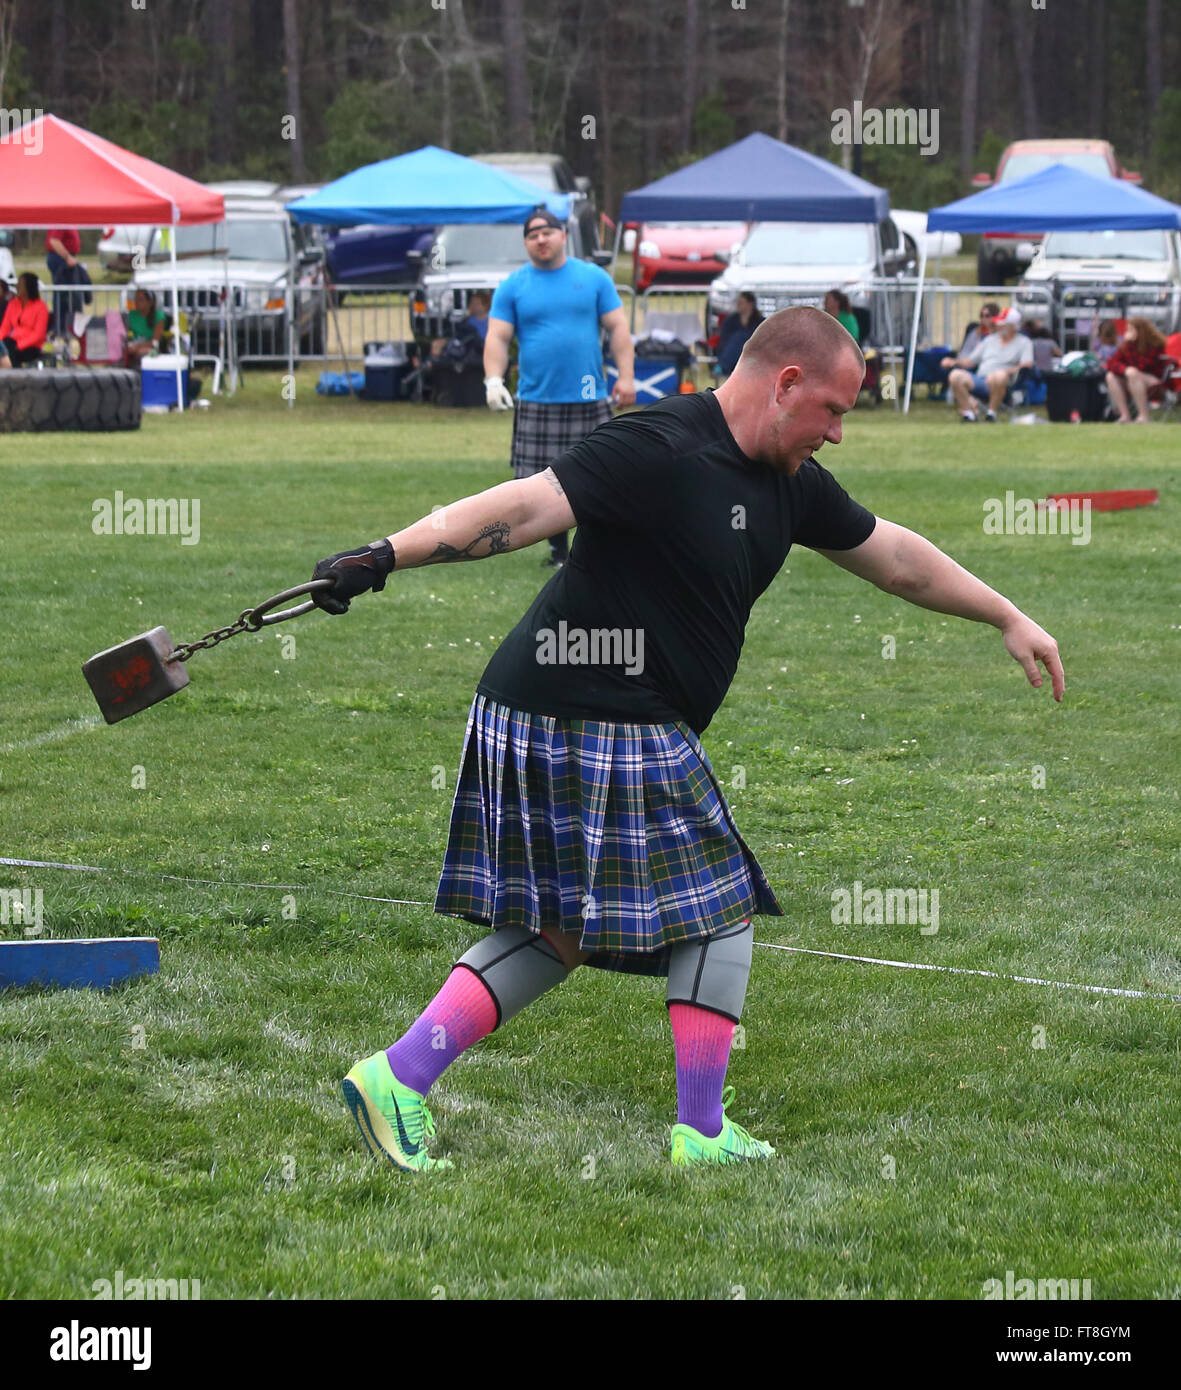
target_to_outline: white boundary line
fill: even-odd
[[[754,942],[759,947],[838,960],[898,968],[969,976],[1064,989],[1076,989],[1105,995],[1141,999],[1161,999],[1181,1004],[1181,996],[1160,993],[1012,975],[969,968],[865,957],[766,942]],[[62,862],[0,857],[0,866],[44,868],[93,873],[121,873],[129,876],[153,878],[172,882],[308,893],[314,895],[331,895],[366,901],[398,905],[432,907],[431,903],[419,900],[408,900],[360,894],[328,888],[313,888],[303,885],[281,885],[196,878]]]

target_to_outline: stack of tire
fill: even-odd
[[[0,433],[55,431],[112,431],[138,429],[141,423],[141,379],[139,371],[117,368],[32,369],[23,368],[0,371]]]

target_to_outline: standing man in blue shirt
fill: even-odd
[[[487,329],[484,354],[486,401],[491,410],[513,409],[514,401],[504,382],[514,332],[519,344],[519,385],[511,452],[512,472],[518,480],[538,473],[611,417],[610,405],[627,406],[635,403],[634,351],[627,319],[613,281],[601,267],[567,256],[565,224],[543,205],[531,211],[524,225],[524,244],[530,262],[509,276],[495,291]],[[608,332],[612,357],[619,370],[618,383],[608,402],[600,345],[600,328]],[[568,536],[563,532],[550,537],[550,567],[561,568],[568,555]]]

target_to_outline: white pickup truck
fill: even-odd
[[[1166,336],[1181,329],[1181,232],[1156,229],[1127,231],[1076,231],[1047,233],[1019,284],[1016,297],[1018,308],[1027,316],[1045,317],[1048,294],[1051,331],[1065,351],[1088,348],[1096,320],[1146,317]]]

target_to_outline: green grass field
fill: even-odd
[[[305,372],[296,410],[281,408],[276,378],[252,374],[242,395],[181,419],[150,417],[134,435],[6,436],[0,460],[4,576],[0,818],[3,856],[110,866],[110,874],[0,868],[0,886],[41,889],[48,933],[161,937],[161,974],[111,992],[0,995],[0,1297],[88,1297],[96,1279],[199,1278],[203,1299],[253,1297],[978,1298],[988,1278],[1090,1278],[1093,1297],[1174,1298],[1181,1292],[1181,1020],[1175,1004],[756,949],[741,1047],[731,1057],[736,1117],[780,1150],[775,1163],[688,1174],[669,1167],[666,1130],[675,1118],[674,1064],[661,982],[582,971],[451,1067],[430,1096],[452,1173],[417,1180],[371,1163],[342,1104],[338,1081],[353,1061],[400,1035],[480,930],[416,906],[389,906],[341,893],[429,901],[435,888],[467,708],[484,663],[547,577],[541,547],[484,563],[408,571],[339,620],[316,614],[194,657],[187,691],[114,728],[102,724],[78,666],[91,653],[160,623],[188,641],[308,574],[315,561],[505,478],[511,423],[505,417],[314,398]],[[760,942],[1181,995],[1177,829],[1178,427],[961,428],[946,409],[920,405],[912,416],[857,411],[823,461],[871,509],[923,532],[1027,610],[1059,639],[1069,682],[1063,706],[1029,688],[993,630],[909,607],[801,550],[755,609],[736,683],[704,742],[788,915],[755,922]],[[1126,485],[1160,487],[1160,506],[1092,517],[1092,540],[983,534],[985,498]],[[93,502],[124,496],[200,498],[200,541],[92,533]],[[833,889],[863,886],[939,889],[940,929],[832,923]],[[283,891],[175,879],[300,886]]]

